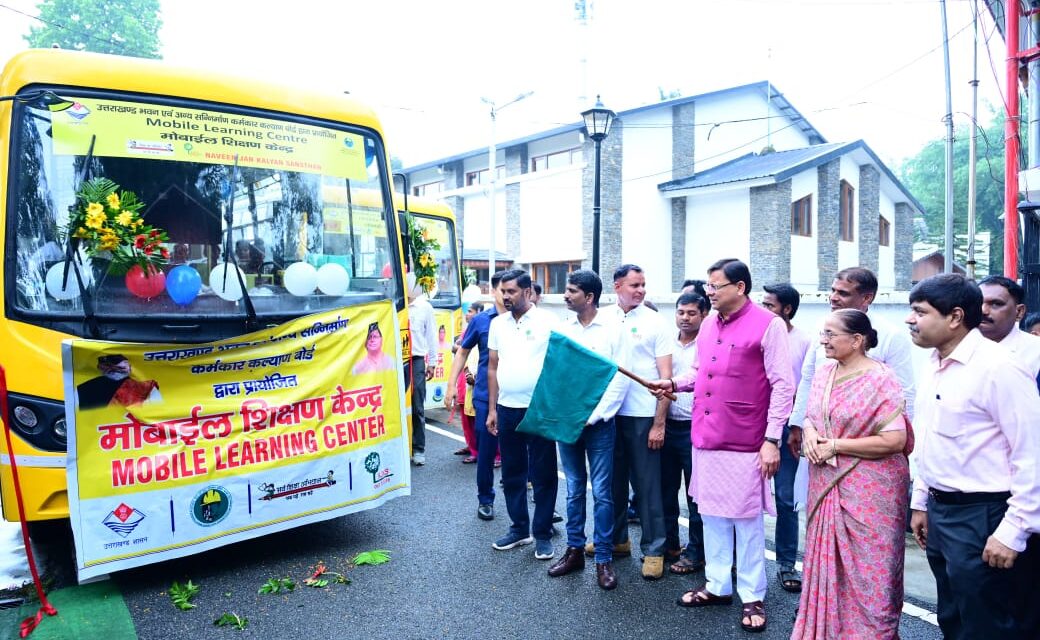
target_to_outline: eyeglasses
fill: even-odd
[[[828,330],[824,330],[819,333],[819,338],[829,341],[834,337],[839,336],[846,336],[855,335],[857,334],[845,333],[838,333],[832,332]]]
[[[734,282],[727,282],[727,283],[716,285],[707,282],[704,286],[704,290],[708,293],[713,293],[727,286],[735,284]]]

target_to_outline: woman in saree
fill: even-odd
[[[864,312],[844,308],[830,314],[819,337],[829,361],[815,373],[809,399],[809,408],[803,436],[804,453],[810,462],[804,584],[792,639],[868,638],[874,640],[897,638],[903,594],[905,527],[910,482],[907,455],[912,445],[912,434],[904,414],[904,403],[899,381],[889,368],[867,356],[866,351],[877,345],[877,334]]]

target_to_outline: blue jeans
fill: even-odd
[[[799,517],[794,508],[794,485],[799,459],[792,454],[787,444],[790,431],[789,426],[785,425],[780,443],[780,465],[774,477],[774,490],[776,501],[777,519],[775,533],[775,545],[778,565],[782,568],[793,567],[796,560],[798,541]]]
[[[495,500],[494,479],[494,461],[498,451],[498,437],[489,433],[486,426],[488,411],[488,402],[474,399],[473,404],[475,411],[475,430],[477,435],[478,447],[476,470],[476,477],[478,496],[478,505],[493,504]]]
[[[615,421],[611,419],[586,426],[578,440],[573,444],[559,443],[560,457],[566,479],[567,489],[567,547],[583,547],[586,541],[585,529],[586,517],[586,485],[590,475],[594,503],[593,516],[594,527],[593,536],[596,563],[612,562],[612,541],[614,521],[612,493],[613,453],[615,438]],[[586,472],[586,455],[588,460],[589,473]]]
[[[541,437],[515,431],[526,412],[526,408],[513,408],[497,405],[499,443],[502,462],[502,486],[508,513],[511,520],[511,532],[522,537],[532,535],[538,540],[550,540],[552,535],[552,520],[558,489],[556,443]],[[532,484],[535,504],[533,519],[528,512],[527,485],[529,477]]]

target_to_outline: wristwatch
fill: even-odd
[[[779,440],[776,438],[767,437],[766,436],[765,441],[770,443],[776,446],[779,446]]]

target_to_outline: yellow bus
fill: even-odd
[[[0,319],[0,362],[7,371],[12,429],[28,520],[68,518],[65,466],[66,429],[60,342],[72,336],[123,342],[200,343],[231,337],[315,312],[382,299],[394,300],[402,328],[406,326],[402,251],[382,128],[373,111],[346,96],[314,93],[144,60],[57,50],[30,50],[13,57],[0,73],[0,196],[3,292]],[[71,250],[63,232],[79,185],[85,177],[105,177],[134,192],[148,207],[142,211],[148,223],[168,231],[171,263],[192,265],[204,284],[191,304],[179,305],[164,294],[147,300],[130,295],[120,277],[112,277]],[[333,293],[293,294],[284,276],[288,267],[301,261],[318,268],[332,263],[348,274]],[[9,457],[0,458],[0,488],[5,519],[18,520]],[[236,262],[245,275],[236,297],[230,285],[210,282],[211,274]],[[325,200],[330,187],[342,195]]]
[[[417,225],[428,231],[431,237],[437,240],[440,247],[433,255],[438,264],[436,288],[429,297],[437,326],[438,343],[434,362],[435,372],[433,379],[427,382],[426,408],[437,408],[443,405],[452,359],[452,346],[456,337],[461,335],[462,325],[461,297],[462,287],[461,265],[457,239],[455,217],[450,207],[441,202],[413,197],[395,193],[395,203],[400,213],[412,215]]]

